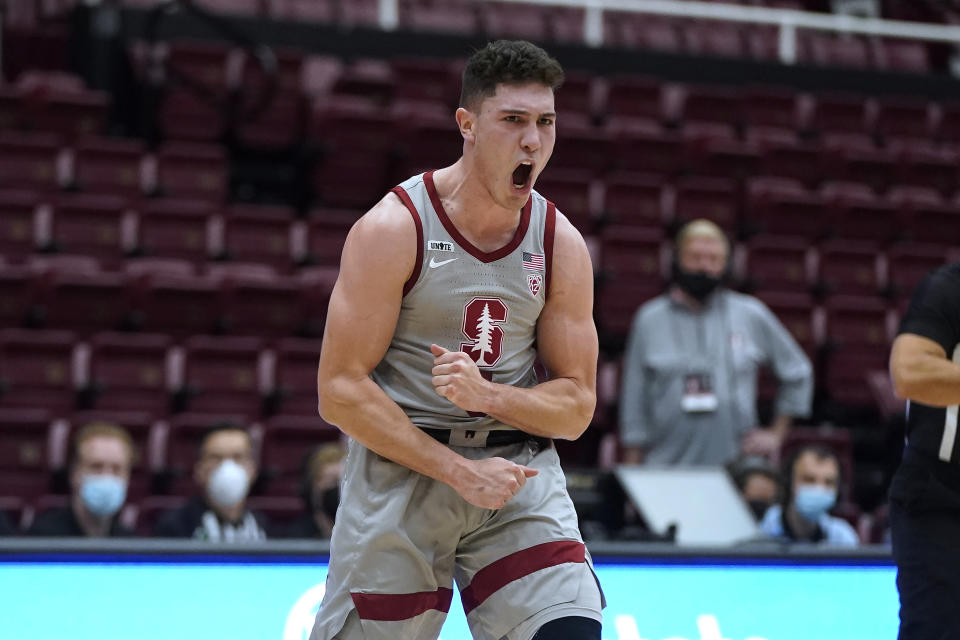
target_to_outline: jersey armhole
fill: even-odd
[[[415,223],[417,239],[416,259],[414,268],[410,276],[403,286],[403,296],[406,296],[416,283],[419,278],[421,272],[424,252],[423,231],[422,222],[414,204],[405,190],[401,186],[397,186],[390,190],[399,197],[411,215]]]
[[[551,278],[556,217],[556,211],[555,204],[548,200],[547,205],[544,230],[545,273],[545,301],[549,295]]]

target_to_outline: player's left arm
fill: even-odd
[[[558,213],[556,224],[550,284],[547,299],[538,321],[537,342],[539,355],[551,378],[531,388],[521,388],[485,381],[467,354],[448,351],[435,345],[434,385],[438,393],[463,409],[483,412],[508,425],[538,436],[574,440],[583,433],[592,420],[596,401],[596,375],[598,351],[598,338],[592,315],[593,301],[593,273],[589,253],[582,237],[567,219]]]

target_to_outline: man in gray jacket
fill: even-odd
[[[621,439],[625,462],[638,463],[701,465],[723,465],[742,452],[775,457],[794,417],[809,416],[813,386],[811,364],[799,346],[768,308],[757,299],[720,286],[729,260],[730,244],[720,228],[708,220],[699,219],[684,225],[677,237],[672,286],[668,292],[644,304],[635,315],[624,355],[620,410]],[[772,423],[768,428],[757,428],[757,370],[768,363],[780,383]]]

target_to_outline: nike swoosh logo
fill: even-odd
[[[435,258],[431,258],[429,265],[430,268],[436,268],[444,265],[458,259],[457,257],[437,262]]]

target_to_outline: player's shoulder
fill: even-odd
[[[932,284],[950,293],[960,293],[960,261],[948,263],[943,265],[932,272],[929,277]]]
[[[349,235],[349,241],[368,247],[372,245],[382,247],[386,250],[404,242],[407,238],[415,238],[417,233],[417,221],[407,207],[396,193],[390,192],[359,218],[352,228]]]

